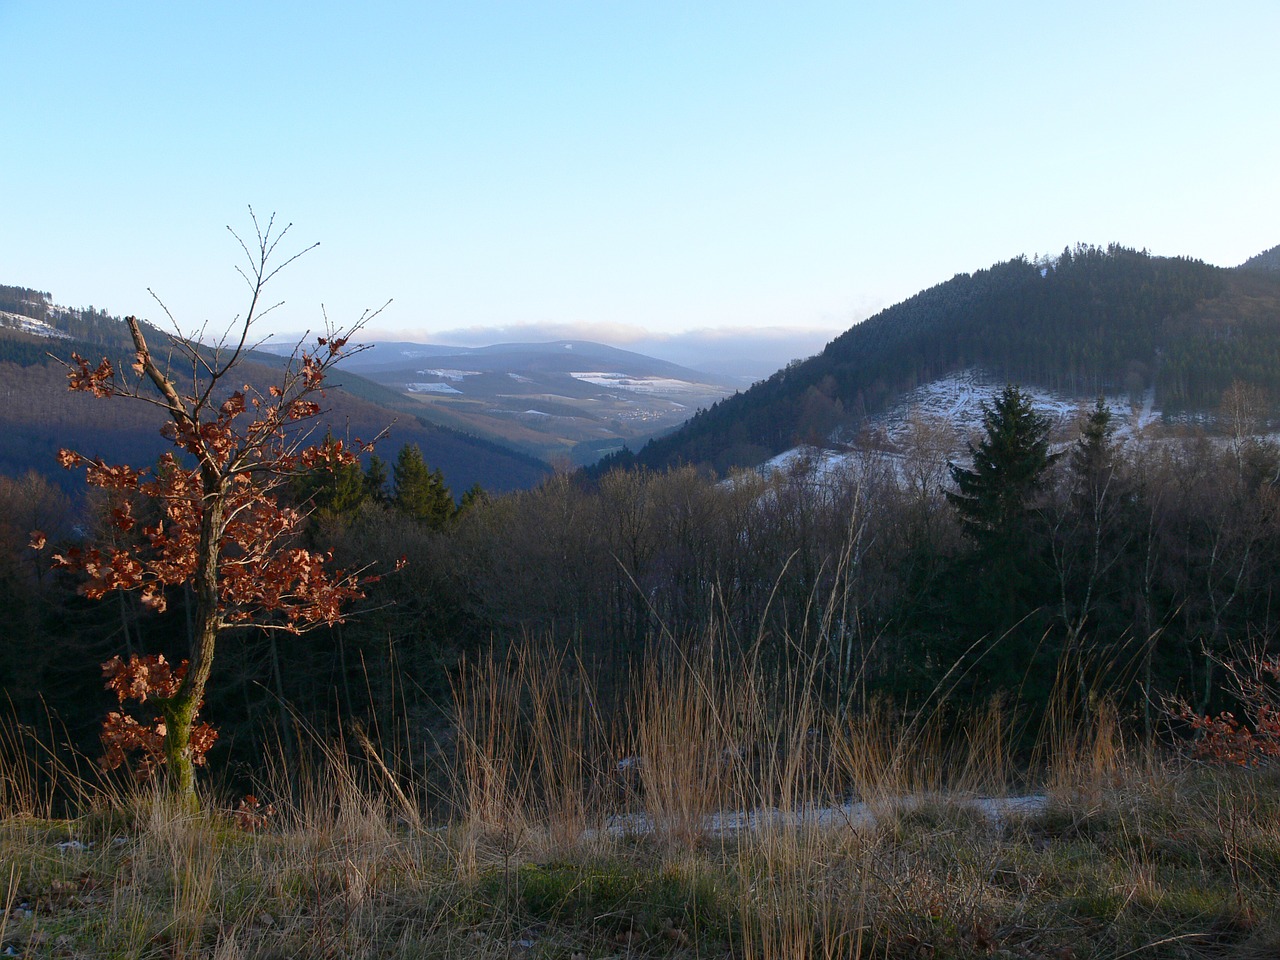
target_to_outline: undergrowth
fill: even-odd
[[[245,958],[779,958],[1108,957],[1268,957],[1280,952],[1280,773],[1265,766],[1222,768],[1129,743],[1106,708],[1047,724],[1035,769],[1014,766],[1008,746],[1020,732],[999,703],[968,716],[907,716],[873,703],[853,714],[824,708],[807,677],[771,684],[750,661],[706,655],[651,667],[616,722],[604,720],[585,670],[525,653],[479,663],[457,682],[452,817],[427,823],[421,784],[399,777],[366,739],[357,751],[319,742],[304,770],[280,764],[264,772],[255,800],[208,793],[199,813],[184,812],[158,788],[124,787],[13,728],[0,744],[0,953],[36,957]],[[49,776],[61,777],[72,815],[55,817]]]

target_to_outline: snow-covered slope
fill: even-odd
[[[0,327],[6,327],[19,330],[34,335],[54,339],[70,339],[69,335],[40,320],[18,314],[0,310]]]
[[[871,428],[882,433],[890,441],[901,438],[915,422],[926,421],[949,425],[961,439],[981,428],[983,403],[990,403],[1007,385],[979,370],[970,369],[940,379],[909,392],[891,410],[870,419]],[[1125,435],[1148,425],[1160,415],[1154,408],[1154,391],[1149,390],[1139,398],[1108,396],[1103,399],[1110,410],[1119,435]],[[1071,428],[1094,404],[1033,387],[1019,387],[1030,397],[1037,411],[1050,417],[1056,428]]]
[[[802,464],[819,476],[847,471],[868,449],[899,461],[928,454],[942,461],[967,457],[967,443],[982,431],[982,404],[990,404],[1006,384],[980,370],[970,369],[933,381],[906,394],[892,409],[868,419],[857,435],[837,435],[830,450],[798,446],[775,457],[760,466],[763,473],[794,469]],[[1037,410],[1051,418],[1055,442],[1066,444],[1078,435],[1078,423],[1094,405],[1036,388],[1022,387]],[[1103,398],[1112,415],[1118,438],[1126,438],[1161,419],[1153,404],[1154,392],[1150,390],[1138,398],[1111,396]]]

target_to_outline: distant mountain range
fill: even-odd
[[[733,392],[735,385],[725,379],[641,354],[583,340],[562,340],[544,343],[509,343],[473,348],[404,342],[375,343],[344,361],[336,377],[343,390],[331,391],[333,427],[341,432],[376,434],[381,426],[396,420],[389,446],[393,456],[401,443],[418,443],[431,466],[440,466],[455,493],[477,482],[493,491],[531,486],[558,459],[581,465],[674,428],[698,410]],[[12,473],[51,459],[59,445],[85,447],[95,439],[112,438],[109,446],[149,460],[164,449],[145,410],[127,411],[123,405],[79,412],[78,398],[65,397],[63,372],[46,354],[125,357],[133,352],[121,320],[95,308],[73,309],[56,305],[49,293],[21,287],[0,287],[0,398],[20,396],[34,400],[0,411],[0,426],[16,439],[0,456],[0,470]],[[262,345],[254,359],[265,370],[293,351],[297,341],[284,338]]]
[[[548,460],[658,468],[684,462],[714,467],[755,466],[801,444],[832,445],[870,431],[890,437],[907,407],[942,408],[953,421],[976,403],[981,386],[1013,382],[1041,392],[1048,404],[1065,408],[1104,394],[1140,419],[1210,416],[1235,379],[1260,388],[1273,406],[1280,397],[1280,246],[1227,270],[1186,258],[1166,258],[1112,245],[1106,248],[1079,246],[1050,259],[1018,257],[934,286],[855,325],[810,359],[794,361],[743,392],[722,378],[666,361],[584,340],[499,344],[473,348],[405,342],[381,342],[345,361],[331,396],[330,423],[337,433],[372,435],[395,418],[389,452],[415,441],[457,492],[477,482],[495,492],[529,486],[546,473]],[[101,310],[55,307],[50,294],[19,287],[0,287],[0,472],[48,468],[59,445],[144,463],[164,448],[154,417],[137,405],[92,403],[66,393],[63,371],[46,354],[129,355],[123,324]],[[267,345],[253,360],[266,377],[288,347]]]
[[[1194,416],[1213,411],[1234,380],[1261,388],[1274,406],[1280,391],[1280,247],[1230,270],[1185,258],[1163,258],[1116,246],[1102,248],[1081,246],[1037,262],[1021,257],[938,284],[852,327],[814,357],[788,365],[764,381],[697,414],[676,431],[652,441],[635,454],[625,452],[603,462],[598,469],[635,462],[655,469],[682,462],[725,468],[756,465],[802,443],[824,444],[851,437],[919,388],[959,375],[1036,387],[1067,400],[1085,401],[1102,394],[1144,401],[1162,416]]]
[[[162,418],[149,406],[124,400],[105,401],[67,390],[66,370],[49,355],[65,359],[74,351],[94,361],[105,356],[116,362],[133,354],[123,322],[101,310],[57,307],[48,293],[17,287],[0,286],[0,461],[0,473],[18,475],[31,468],[47,474],[71,490],[83,488],[83,479],[56,468],[55,455],[64,446],[112,462],[146,464],[173,447],[158,434]],[[371,438],[389,426],[389,436],[377,451],[385,459],[393,459],[402,445],[416,442],[430,466],[439,467],[456,496],[477,483],[496,493],[532,486],[548,473],[548,466],[535,458],[482,438],[434,424],[419,416],[418,404],[349,370],[339,370],[326,390],[323,425],[339,436]],[[258,352],[240,368],[246,382],[271,383],[281,359]],[[153,342],[162,344],[164,334],[155,330]]]
[[[638,353],[584,340],[564,340],[541,343],[507,343],[473,348],[406,342],[378,342],[344,362],[344,369],[399,393],[422,417],[439,424],[493,439],[548,461],[563,457],[578,465],[591,463],[628,443],[635,445],[678,426],[695,412],[734,392],[734,385],[712,375]]]

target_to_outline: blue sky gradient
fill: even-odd
[[[1279,2],[1087,2],[1039,7],[1020,3],[544,3],[107,3],[0,0],[0,104],[10,137],[0,159],[5,215],[0,237],[0,281],[51,290],[59,301],[157,317],[150,286],[186,326],[226,323],[245,305],[226,224],[248,231],[247,205],[293,222],[294,245],[323,244],[278,279],[272,328],[294,330],[318,324],[320,304],[341,321],[394,297],[380,328],[437,341],[574,331],[615,342],[705,328],[763,327],[833,332],[926,286],[1012,256],[1113,241],[1230,266],[1280,241]]]

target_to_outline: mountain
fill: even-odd
[[[145,404],[103,400],[67,390],[65,369],[49,355],[65,359],[74,351],[89,359],[132,357],[132,346],[123,322],[93,307],[78,310],[55,306],[49,293],[0,285],[0,437],[0,473],[18,475],[30,469],[46,473],[71,490],[84,487],[80,477],[55,469],[57,449],[67,447],[114,462],[146,464],[173,447],[158,434],[163,418]],[[416,442],[430,466],[439,467],[456,495],[477,483],[495,493],[532,486],[548,473],[545,463],[494,442],[434,424],[418,416],[418,407],[400,395],[339,366],[326,390],[321,429],[330,429],[338,436],[371,438],[387,427],[391,430],[377,452],[390,461],[402,445]],[[240,368],[246,382],[268,384],[277,379],[280,357],[256,352]],[[164,334],[154,328],[150,341],[162,344]]]
[[[1167,416],[1215,409],[1233,379],[1260,386],[1273,400],[1280,395],[1280,276],[1257,269],[1224,269],[1186,258],[1164,258],[1114,246],[1069,248],[1056,258],[1034,261],[1019,257],[936,285],[852,327],[812,358],[791,364],[746,391],[720,401],[669,435],[651,441],[633,459],[646,466],[660,467],[679,462],[707,464],[719,469],[755,465],[802,442],[822,443],[854,434],[869,417],[883,412],[911,390],[967,370],[977,370],[996,381],[1036,386],[1068,398],[1088,399],[1101,394],[1140,396],[1151,390],[1155,405]],[[625,454],[608,462],[630,462]]]
[[[1251,257],[1236,269],[1241,270],[1248,270],[1263,271],[1273,273],[1280,273],[1280,245]]]
[[[718,377],[649,356],[589,341],[562,340],[540,343],[508,343],[469,348],[402,342],[380,342],[351,357],[345,368],[393,392],[423,419],[499,441],[547,461],[564,456],[579,465],[596,461],[601,455],[677,427],[696,411],[732,393],[734,387]]]

